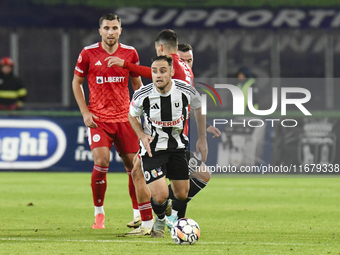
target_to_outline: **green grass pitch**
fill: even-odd
[[[149,254],[340,254],[340,191],[339,178],[212,178],[207,187],[191,201],[188,207],[187,216],[196,220],[201,228],[201,237],[195,245],[189,246],[176,245],[167,232],[164,239],[119,237],[128,230],[126,223],[132,219],[132,212],[127,185],[127,175],[122,173],[108,173],[108,188],[105,202],[106,220],[106,230],[91,230],[94,218],[90,182],[90,173],[52,173],[0,172],[0,254]]]

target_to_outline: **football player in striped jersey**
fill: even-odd
[[[190,86],[184,82],[179,80],[171,79],[174,73],[172,65],[172,56],[160,56],[154,58],[151,66],[153,83],[144,86],[135,92],[130,107],[129,120],[140,141],[141,148],[140,153],[142,160],[142,167],[146,181],[152,195],[151,200],[152,208],[157,216],[151,232],[151,237],[164,237],[164,229],[166,224],[165,217],[165,211],[167,207],[169,198],[169,192],[167,183],[165,177],[170,179],[173,192],[176,199],[185,200],[187,197],[189,189],[189,173],[186,152],[189,141],[184,132],[186,121],[189,115],[189,105],[194,110],[196,119],[198,134],[198,140],[196,144],[196,154],[201,153],[203,162],[206,160],[208,152],[205,125],[206,127],[205,115],[201,115],[201,97],[194,87]],[[138,118],[144,114],[144,129]]]

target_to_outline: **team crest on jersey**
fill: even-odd
[[[148,181],[149,181],[151,177],[149,172],[145,171],[144,174],[145,180]]]
[[[82,56],[80,54],[78,58],[78,63],[81,63],[82,61]]]
[[[97,84],[103,84],[103,76],[96,76]]]
[[[157,178],[158,175],[156,170],[152,170],[151,173],[151,174],[153,178]]]
[[[100,139],[100,135],[99,134],[95,134],[93,137],[93,141],[96,142],[98,142]]]

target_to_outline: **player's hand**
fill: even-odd
[[[98,119],[98,117],[90,112],[89,111],[83,114],[83,119],[86,126],[87,127],[92,128],[96,128],[99,126],[95,123],[94,119]]]
[[[207,160],[208,150],[207,140],[202,138],[200,138],[197,140],[196,147],[196,155],[199,155],[201,152],[201,159],[204,163]]]
[[[217,138],[221,136],[221,133],[219,129],[215,127],[210,125],[207,129],[207,132],[211,133],[212,135],[213,133],[213,137],[211,138]]]
[[[148,153],[149,157],[152,157],[151,149],[150,147],[150,143],[153,139],[150,135],[146,135],[145,132],[143,136],[139,138],[142,142],[144,146]]]
[[[112,57],[108,57],[104,60],[107,61],[108,61],[108,67],[111,67],[113,65],[120,66],[118,67],[123,67],[124,65],[125,60],[119,58],[114,56],[110,56]]]

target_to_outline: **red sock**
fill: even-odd
[[[107,176],[108,167],[103,167],[96,165],[95,164],[93,170],[92,174],[91,181],[92,192],[94,204],[96,206],[103,206],[105,194],[107,186],[107,181],[106,174]]]
[[[131,172],[127,172],[129,177],[129,182],[128,184],[130,197],[132,201],[132,203],[133,209],[137,209],[138,211],[138,204],[136,194],[135,187],[133,183],[132,177],[131,176]]]
[[[154,219],[153,218],[152,207],[150,202],[148,202],[144,203],[138,204],[138,206],[141,216],[142,221],[146,221]]]

